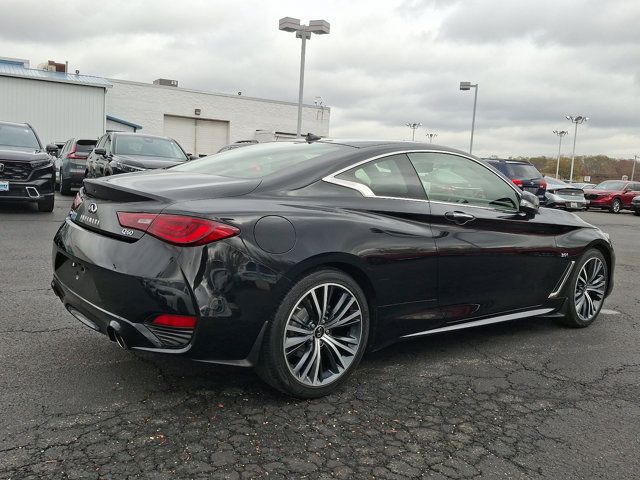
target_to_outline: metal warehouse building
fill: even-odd
[[[187,152],[201,155],[215,153],[224,145],[240,140],[268,141],[291,137],[296,130],[297,107],[295,103],[179,88],[175,81],[163,82],[170,85],[135,82],[26,68],[29,62],[21,60],[0,59],[0,120],[32,123],[44,143],[65,140],[72,137],[96,138],[106,131],[128,131],[169,136],[177,140]],[[305,105],[303,109],[302,130],[326,137],[329,132],[330,109],[322,106]]]

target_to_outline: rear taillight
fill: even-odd
[[[547,188],[547,184],[545,180],[541,180],[539,184],[539,188],[547,189],[545,188]]]
[[[523,182],[521,180],[517,179],[512,179],[512,182],[517,186],[521,188],[522,188],[523,184]]]
[[[241,232],[238,228],[206,219],[187,216],[164,214],[159,214],[132,212],[117,212],[118,219],[121,226],[145,232],[170,244],[181,246],[199,246],[237,235]]]
[[[86,159],[86,157],[85,156],[81,156],[76,154],[77,148],[75,145],[72,150],[66,155],[66,158],[71,159]]]
[[[154,325],[159,326],[177,328],[191,329],[195,329],[197,318],[193,316],[178,315],[168,314],[162,314],[155,317],[151,323]]]
[[[71,211],[77,211],[83,201],[83,200],[79,192],[78,192],[75,197],[72,203],[71,207]]]

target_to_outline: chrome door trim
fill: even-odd
[[[509,314],[473,321],[456,324],[402,336],[401,338],[412,338],[412,337],[428,335],[444,332],[452,331],[486,325],[530,317],[542,315],[552,312],[554,308],[542,308]]]
[[[522,191],[517,188],[513,183],[508,181],[500,175],[490,166],[468,155],[460,153],[438,150],[429,149],[411,150],[404,149],[385,153],[359,161],[322,178],[323,181],[354,189],[358,191],[365,197],[377,197],[371,190],[365,185],[355,182],[334,178],[338,175],[358,166],[365,164],[378,159],[394,155],[416,153],[432,153],[457,156],[470,160],[488,170],[498,179],[509,186],[517,195],[519,199],[522,197]],[[409,199],[394,197],[378,197],[392,199],[409,200]],[[472,205],[450,203],[454,205],[461,205],[470,206]],[[488,207],[478,207],[482,209]],[[449,203],[447,202],[437,202],[440,203]],[[494,210],[492,208],[487,209]]]

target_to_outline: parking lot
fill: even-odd
[[[399,344],[367,356],[350,381],[336,394],[314,401],[293,401],[266,386],[249,370],[192,363],[186,360],[128,352],[84,326],[67,313],[51,289],[51,239],[68,210],[72,197],[57,196],[54,213],[38,213],[33,206],[4,204],[0,210],[0,359],[0,478],[230,478],[429,478],[624,479],[637,478],[640,462],[640,218],[626,213],[583,212],[580,216],[611,234],[617,256],[615,287],[599,320],[589,329],[571,330],[546,319],[533,319],[438,335]]]

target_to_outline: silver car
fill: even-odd
[[[585,198],[584,191],[580,188],[551,177],[544,177],[547,183],[547,187],[545,195],[546,199],[546,206],[554,208],[563,208],[569,210],[583,210],[587,208],[589,202]]]

